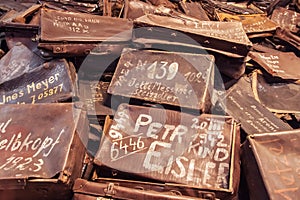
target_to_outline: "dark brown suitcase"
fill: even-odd
[[[73,200],[84,200],[109,199],[125,199],[160,200],[216,200],[215,194],[211,192],[207,192],[191,188],[185,187],[187,188],[178,187],[166,184],[162,184],[146,182],[125,180],[117,179],[110,179],[101,178],[93,180],[93,182],[82,179],[76,179],[73,189],[74,195]]]
[[[211,55],[205,55],[169,52],[144,50],[124,49],[108,90],[108,92],[114,95],[118,95],[157,103],[194,109],[204,112],[208,112],[210,108],[211,104],[210,96],[212,93],[214,78],[214,57]]]
[[[276,22],[280,27],[289,29],[292,32],[297,34],[300,31],[298,23],[299,25],[300,21],[300,14],[297,12],[283,8],[284,7],[277,7],[273,12],[271,18],[274,22]]]
[[[196,116],[180,112],[155,108],[122,104],[118,108],[113,121],[108,123],[104,129],[99,150],[95,157],[95,164],[99,166],[96,173],[101,177],[105,176],[110,177],[121,177],[144,180],[147,179],[158,181],[166,184],[184,188],[192,188],[215,193],[217,198],[226,199],[235,199],[239,180],[239,128],[232,117],[203,114],[199,116]]]
[[[88,129],[88,125],[86,117],[86,113],[82,108],[80,104],[65,103],[63,104],[7,105],[0,105],[0,112],[5,114],[0,116],[0,135],[1,133],[0,146],[1,155],[0,162],[0,198],[16,200],[21,199],[68,199],[72,197],[72,193],[71,189],[75,179],[82,177],[82,170],[86,149]]]
[[[255,71],[252,75],[252,87],[254,95],[257,101],[261,103],[271,111],[277,113],[300,113],[300,107],[299,103],[300,93],[300,85],[298,84],[286,82],[278,83],[268,83],[262,74],[262,73]]]
[[[100,48],[100,54],[105,55],[113,53],[109,44],[121,46],[126,46],[131,39],[133,25],[129,20],[125,19],[110,17],[93,15],[89,14],[64,11],[66,12],[42,8],[41,13],[41,20],[40,35],[38,47],[51,55],[60,56],[60,55],[69,56],[84,56],[95,50],[97,53]],[[104,40],[107,45],[100,45]]]
[[[296,56],[293,52],[284,52],[273,50],[269,52],[250,52],[249,55],[253,60],[266,70],[269,74],[275,78],[285,79],[287,80],[294,81],[298,81],[300,78],[300,68],[299,64],[300,62],[300,58]]]
[[[180,1],[180,6],[186,15],[190,16],[191,17],[197,18],[198,20],[209,21],[211,21],[210,20],[207,14],[199,2],[192,2]]]
[[[48,103],[65,101],[77,95],[77,89],[76,85],[77,77],[74,66],[70,65],[64,58],[59,60],[54,60],[45,63],[29,71],[24,73],[20,76],[16,78],[6,82],[0,85],[0,97],[1,101],[0,104],[16,104],[32,103],[30,104],[39,103]]]
[[[27,47],[20,43],[19,43],[11,49],[1,58],[0,63],[0,85],[6,82],[7,81],[11,80],[31,71],[41,65],[44,61],[38,56],[28,49]]]
[[[19,11],[12,10],[1,17],[0,22],[0,30],[5,32],[5,36],[6,44],[9,49],[13,48],[16,44],[21,43],[28,47],[31,51],[37,51],[37,46],[36,37],[38,33],[39,25],[40,15],[39,11],[41,7],[38,3],[25,10]]]
[[[300,193],[299,188],[299,139],[299,129],[294,129],[296,130],[282,132],[257,134],[248,136],[247,141],[242,146],[242,154],[241,158],[245,176],[246,176],[247,184],[249,189],[250,199],[261,200],[269,199],[278,200],[286,199],[287,200],[298,199]]]
[[[227,91],[225,99],[221,103],[224,110],[230,115],[240,122],[243,129],[248,135],[251,134],[269,132],[273,132],[290,130],[292,129],[289,125],[285,123],[257,101],[255,100],[251,86],[251,80],[245,77],[243,77],[233,86]]]
[[[240,22],[228,22],[206,21],[200,21],[194,18],[193,20],[180,17],[175,18],[150,14],[148,14],[134,20],[135,27],[138,27],[134,30],[133,37],[134,35],[133,41],[147,46],[151,44],[176,45],[187,47],[202,48],[223,53],[223,54],[234,57],[243,57],[247,55],[252,45],[251,41],[248,38]]]
[[[293,47],[298,51],[300,50],[300,37],[292,33],[292,32],[285,28],[277,28],[275,34],[274,33],[274,38],[280,39],[281,40],[287,43]]]

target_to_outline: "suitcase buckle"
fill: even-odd
[[[106,196],[111,196],[115,194],[116,193],[114,189],[114,183],[108,183],[106,190],[105,188],[104,191]]]

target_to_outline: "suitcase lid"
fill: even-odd
[[[131,40],[131,36],[133,25],[129,20],[125,19],[110,17],[93,15],[89,14],[63,11],[59,11],[48,9],[43,8],[41,11],[41,19],[40,40],[47,42],[60,42],[64,41],[69,42],[97,42],[109,40],[113,42],[122,42]]]
[[[1,58],[0,63],[0,85],[7,81],[11,80],[20,76],[28,72],[41,65],[44,61],[25,46],[23,44],[19,43],[20,44],[16,45],[11,49]]]
[[[212,91],[214,75],[214,57],[211,55],[205,55],[182,53],[142,50],[128,49],[124,49],[113,77],[108,89],[108,93],[157,103],[183,107],[199,110],[206,112],[210,107],[211,102],[209,96]]]
[[[287,79],[298,80],[300,79],[300,65],[299,67],[300,59],[292,52],[284,52],[273,50],[269,52],[255,52],[251,51],[249,54],[250,57],[262,67],[271,75],[274,77],[278,77],[283,79]]]
[[[238,177],[233,177],[234,163],[239,161],[235,151],[240,147],[236,143],[239,139],[239,130],[235,122],[232,117],[203,114],[199,116],[195,116],[188,114],[170,110],[121,104],[116,113],[113,121],[108,131],[104,131],[100,147],[95,157],[95,162],[97,165],[110,167],[110,168],[133,175],[160,181],[166,183],[174,183],[191,186],[196,188],[209,189],[229,192],[234,192],[233,183]]]
[[[248,137],[249,142],[257,163],[265,185],[269,195],[270,199],[297,199],[300,193],[298,186],[299,168],[299,139],[300,141],[299,129],[294,130],[272,133],[257,134],[249,136]]]
[[[300,14],[297,12],[281,7],[277,7],[273,12],[271,17],[271,21],[272,20],[277,23],[280,27],[289,29],[291,32],[296,33],[300,30],[298,26],[298,25],[300,22]]]
[[[12,178],[16,179],[39,178],[49,179],[54,177],[61,172],[71,173],[68,169],[64,169],[68,162],[75,162],[67,160],[72,148],[74,136],[76,133],[82,138],[87,138],[87,133],[82,131],[85,129],[82,123],[82,113],[81,108],[79,108],[72,103],[61,103],[59,104],[44,104],[4,105],[0,105],[0,112],[5,114],[0,116],[0,132],[1,136],[0,143],[1,145],[0,150],[2,154],[0,161],[0,179],[5,179]],[[25,118],[23,114],[27,114]]]
[[[240,21],[245,31],[248,35],[250,37],[252,36],[248,34],[260,33],[265,33],[267,37],[268,35],[271,36],[273,35],[270,33],[268,34],[267,32],[275,31],[278,26],[275,22],[269,19],[266,15],[267,14],[259,14],[235,15],[227,13],[219,12],[217,12],[217,15],[220,21]],[[261,34],[259,35],[261,38]]]
[[[257,101],[261,103],[271,111],[278,113],[300,113],[299,99],[300,97],[300,85],[298,84],[286,82],[276,83],[268,83],[265,79],[262,73],[258,71],[254,71],[252,75],[252,86],[253,92]]]
[[[75,82],[76,80],[76,75],[74,66],[68,64],[65,59],[58,59],[56,60],[52,60],[41,65],[33,69],[10,81],[4,83],[0,85],[0,104],[13,103],[45,103],[56,102],[69,99],[76,94]]]
[[[251,81],[245,77],[242,77],[237,83],[228,90],[226,96],[224,100],[222,100],[223,108],[228,114],[232,116],[241,123],[241,127],[244,129],[247,134],[251,134],[269,132],[275,132],[279,131],[292,130],[290,126],[277,117],[257,101],[255,100],[251,86]]]

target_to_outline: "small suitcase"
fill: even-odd
[[[292,33],[299,34],[300,29],[299,28],[298,24],[300,23],[300,14],[297,12],[283,8],[284,7],[277,7],[273,12],[271,18],[274,22],[276,22],[281,28],[285,28],[289,29]]]
[[[88,124],[85,112],[80,104],[66,103],[61,104],[37,104],[33,105],[29,104],[21,105],[0,105],[0,112],[5,114],[0,116],[0,135],[1,133],[0,146],[1,155],[0,162],[0,195],[1,199],[13,200],[24,199],[70,199],[72,196],[72,186],[76,178],[82,177],[82,170],[86,149],[88,128]]]
[[[300,58],[296,56],[293,52],[284,52],[273,50],[269,52],[257,52],[251,51],[249,54],[250,57],[263,68],[265,69],[267,73],[274,77],[274,81],[279,78],[281,81],[299,81],[300,77],[300,66],[298,65],[300,61]],[[271,79],[268,80],[271,81]]]
[[[221,21],[240,21],[242,24],[245,31],[249,38],[262,37],[266,37],[273,36],[273,35],[275,31],[278,26],[277,24],[266,16],[266,14],[257,14],[235,15],[221,12],[217,12],[218,19]]]

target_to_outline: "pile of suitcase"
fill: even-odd
[[[299,184],[300,168],[300,150],[298,146],[300,138],[300,108],[298,100],[300,93],[300,1],[266,0],[234,1],[206,0],[196,1],[174,0],[48,0],[43,1],[17,0],[13,1],[0,1],[0,58],[0,199],[98,199],[223,199],[296,199],[300,194]]]

